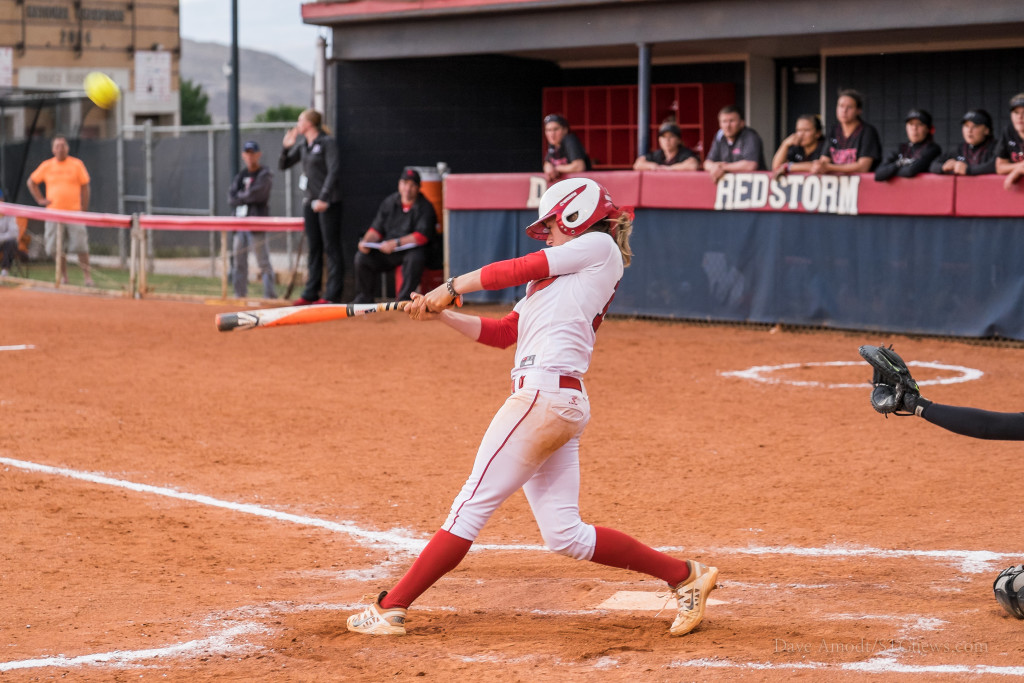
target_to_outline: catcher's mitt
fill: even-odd
[[[905,362],[891,347],[864,345],[859,348],[859,353],[873,368],[872,383],[874,387],[871,396],[871,402],[874,409],[883,415],[894,414],[900,416],[914,415],[921,394],[918,384],[913,378]]]
[[[993,585],[994,594],[1000,605],[1011,615],[1019,619],[1024,619],[1024,577],[1024,566],[1016,565],[1003,570],[997,577]]]

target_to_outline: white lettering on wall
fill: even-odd
[[[717,184],[714,210],[752,210],[765,209],[799,211],[848,215],[857,215],[860,176],[802,175],[786,175],[775,178],[763,173],[725,174]]]

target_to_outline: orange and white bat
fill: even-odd
[[[217,314],[216,319],[216,326],[219,331],[225,332],[237,329],[242,330],[290,325],[316,323],[342,319],[387,311],[404,310],[410,301],[391,301],[373,304],[330,304],[284,307]]]

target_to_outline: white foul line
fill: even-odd
[[[34,345],[28,344],[21,344],[23,345],[18,345],[0,346],[0,351],[13,351],[26,350],[35,349]]]
[[[74,479],[168,497],[292,523],[323,528],[332,531],[347,534],[355,538],[370,542],[383,544],[390,548],[412,552],[419,552],[427,542],[410,538],[394,533],[368,531],[351,524],[340,523],[278,511],[260,505],[230,502],[203,495],[187,493],[168,488],[115,479],[106,476],[12,459],[0,457],[0,463],[24,470],[67,477]]]
[[[311,526],[349,535],[358,541],[370,543],[379,548],[417,554],[426,544],[426,540],[413,538],[393,531],[385,532],[366,530],[350,522],[342,523],[283,512],[258,505],[220,500],[206,495],[186,493],[174,489],[120,480],[96,474],[8,458],[0,457],[0,464],[24,470],[54,475],[168,497],[296,524]],[[794,546],[757,546],[706,549],[705,554],[780,555],[826,557],[862,557],[934,559],[945,562],[959,559],[962,571],[972,573],[987,571],[990,564],[1004,558],[1019,558],[1024,552],[1002,553],[985,550],[941,550],[885,549],[867,546],[834,545],[825,547],[813,548]],[[474,543],[472,550],[525,551],[546,551],[545,546],[525,544],[492,544]],[[694,551],[682,546],[664,546],[657,549],[665,552]]]

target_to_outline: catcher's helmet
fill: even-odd
[[[625,212],[614,204],[606,188],[596,181],[585,178],[571,178],[551,185],[542,196],[539,205],[539,219],[526,228],[527,234],[534,239],[546,240],[549,231],[544,222],[550,218],[555,218],[559,229],[567,235],[576,236],[582,233],[600,221],[607,218],[616,219]]]
[[[1024,619],[1024,565],[1016,565],[1003,570],[994,581],[993,588],[995,596],[1000,605],[1011,615],[1019,619]]]

